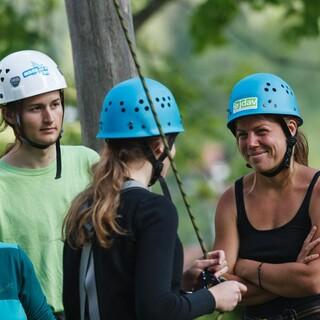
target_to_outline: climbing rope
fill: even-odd
[[[204,258],[207,258],[207,250],[204,242],[202,237],[201,237],[199,229],[196,223],[195,218],[191,210],[191,207],[186,194],[184,190],[182,180],[181,180],[173,158],[172,158],[168,144],[167,139],[163,131],[151,97],[143,75],[142,74],[140,65],[137,58],[133,43],[130,38],[129,32],[124,18],[121,9],[120,5],[118,0],[113,0],[114,5],[123,31],[133,60],[139,77],[151,108],[152,113],[153,115],[158,129],[162,140],[165,147],[165,151],[169,159],[171,167],[178,185],[179,190],[181,194],[183,201],[190,219],[195,232],[202,251]]]

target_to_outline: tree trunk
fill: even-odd
[[[103,100],[106,93],[112,86],[120,81],[130,78],[136,74],[132,59],[112,0],[65,0],[66,9],[71,37],[77,94],[78,106],[82,131],[82,143],[96,150],[100,149],[102,143],[95,138],[98,131],[99,114]],[[132,18],[129,0],[120,0],[122,12],[126,20],[132,41],[134,40]]]

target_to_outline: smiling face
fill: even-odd
[[[61,131],[63,118],[63,110],[60,93],[59,91],[53,91],[51,92],[42,94],[32,97],[24,99],[20,115],[21,119],[20,119],[23,130],[24,136],[34,142],[43,145],[50,145],[55,143],[58,138]]]
[[[284,156],[287,146],[286,137],[280,124],[273,116],[249,116],[247,117],[239,118],[236,122],[236,136],[239,149],[243,157],[252,168],[259,172],[267,172],[277,167],[281,162]],[[289,120],[288,127],[293,133],[296,127],[294,120]]]

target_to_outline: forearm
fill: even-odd
[[[296,262],[279,264],[273,264],[265,263],[261,266],[260,275],[260,282],[259,284],[258,267],[261,262],[243,259],[238,264],[236,270],[236,274],[253,283],[257,286],[262,285],[260,286],[276,295],[287,297],[300,297],[315,294],[320,292],[319,279],[319,272],[316,272],[315,266],[311,263],[308,265]]]
[[[240,282],[246,285],[248,290],[247,291],[243,296],[241,304],[244,305],[255,305],[264,303],[273,299],[277,296],[268,291],[260,288],[251,282],[247,280],[236,275],[232,274],[228,273],[230,274],[225,274],[224,277],[228,280],[235,280]]]

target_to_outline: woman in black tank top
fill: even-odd
[[[218,203],[215,222],[216,234],[214,249],[225,249],[230,273],[228,277],[242,281],[249,288],[242,301],[245,306],[244,319],[320,319],[320,239],[320,196],[319,172],[308,166],[308,148],[306,139],[298,129],[303,122],[295,96],[289,85],[276,75],[259,73],[251,75],[239,81],[235,86],[231,94],[228,110],[228,127],[236,138],[237,146],[247,165],[253,171],[240,179],[222,195]]]

